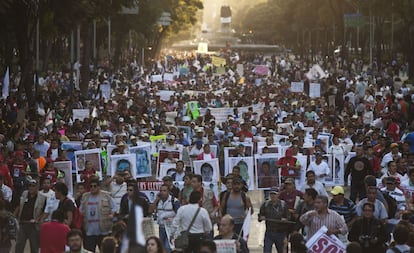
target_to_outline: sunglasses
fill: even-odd
[[[95,184],[92,185],[90,185],[90,188],[97,188],[99,186]]]

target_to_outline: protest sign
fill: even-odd
[[[244,74],[244,65],[242,64],[237,64],[236,71],[239,75],[239,76],[243,76]]]
[[[236,240],[214,240],[214,241],[216,245],[217,251],[215,252],[220,253],[236,253],[237,251],[237,249]]]
[[[303,92],[304,90],[304,83],[302,82],[291,82],[291,87],[290,91],[293,92]]]
[[[346,248],[344,244],[334,235],[329,236],[325,233],[329,230],[324,226],[322,226],[318,232],[317,232],[307,241],[306,246],[308,250],[308,252],[316,253],[333,252],[340,253],[344,253],[346,252]]]
[[[151,82],[162,82],[163,80],[162,79],[162,75],[152,75],[151,78]]]
[[[309,97],[314,98],[320,97],[321,95],[321,87],[320,83],[310,83],[309,88]]]
[[[74,109],[72,110],[73,116],[73,120],[80,119],[78,120],[82,121],[86,118],[89,118],[90,116],[90,110],[88,109]]]
[[[254,72],[258,75],[266,75],[266,77],[269,73],[269,68],[265,65],[258,65],[256,66],[255,67]]]
[[[216,56],[212,56],[212,64],[217,67],[224,67],[226,64],[226,59],[221,57]]]
[[[99,89],[100,87],[101,96],[105,99],[110,99],[111,97],[111,88],[109,83],[104,83],[106,84],[100,84]]]

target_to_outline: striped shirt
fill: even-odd
[[[336,212],[344,217],[346,223],[350,222],[355,215],[357,215],[356,208],[356,207],[352,200],[351,200],[344,198],[343,204],[341,206],[332,199],[329,204],[329,209],[336,211]]]
[[[348,232],[348,228],[342,216],[341,216],[336,212],[332,210],[328,209],[326,214],[320,215],[316,210],[312,210],[307,212],[300,217],[300,221],[309,228],[307,235],[308,239],[312,237],[322,226],[326,226],[329,231],[339,230],[341,234],[345,234]]]

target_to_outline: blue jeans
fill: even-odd
[[[284,240],[286,237],[287,236],[285,232],[280,232],[266,231],[265,233],[264,244],[264,248],[263,252],[266,253],[271,253],[272,251],[273,244],[275,244],[276,248],[278,253],[282,253],[283,251],[284,244]]]
[[[170,245],[169,242],[166,231],[164,226],[160,226],[159,229],[159,238],[163,244],[163,245],[165,249],[166,253],[170,253],[171,251]]]

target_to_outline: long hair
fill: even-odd
[[[157,246],[157,253],[165,253],[165,248],[164,250],[163,244],[159,238],[155,236],[150,236],[152,237],[147,238],[145,247],[147,247],[150,240],[154,240],[156,242]]]

